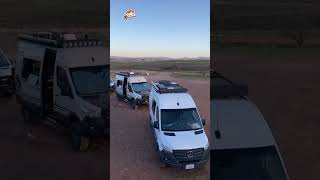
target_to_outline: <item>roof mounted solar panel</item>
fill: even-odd
[[[141,76],[144,74],[132,72],[118,72],[115,74],[129,77]]]
[[[159,81],[154,83],[154,85],[156,88],[156,92],[161,93],[159,94],[168,93],[185,93],[189,91],[185,88],[179,85],[178,83],[170,81],[162,80],[164,81]]]

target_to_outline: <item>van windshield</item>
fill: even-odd
[[[134,92],[139,93],[143,91],[148,91],[149,90],[149,86],[147,82],[143,82],[141,83],[132,83],[132,87],[134,91]]]
[[[109,73],[107,69],[107,66],[92,66],[90,67],[71,68],[70,70],[73,82],[78,95],[83,95],[100,93],[105,92],[108,90],[109,84]]]
[[[161,112],[161,129],[164,131],[185,131],[196,130],[202,128],[202,124],[199,116],[197,112],[196,108],[192,108],[188,109],[162,109]]]
[[[213,150],[210,152],[211,162],[210,168],[212,173],[213,179],[218,180],[232,180],[236,179],[255,180],[287,180],[284,168],[283,169],[282,163],[278,154],[275,146],[266,146],[268,147],[248,148],[239,149],[219,150]]]

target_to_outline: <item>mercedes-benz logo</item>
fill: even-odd
[[[193,151],[188,151],[187,153],[187,157],[192,158],[193,156]]]

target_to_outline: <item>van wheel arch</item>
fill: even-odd
[[[80,152],[88,150],[90,142],[88,137],[83,136],[83,129],[81,125],[80,119],[76,116],[71,114],[69,122],[69,127],[71,143],[73,150],[77,152]]]

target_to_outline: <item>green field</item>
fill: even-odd
[[[138,72],[142,72],[146,73],[147,72],[150,74],[155,74],[158,72],[163,71],[171,73],[172,76],[179,78],[183,78],[201,80],[208,80],[209,78],[209,73],[210,61],[208,60],[159,60],[157,61],[123,61],[119,62],[115,61],[111,61],[111,71],[114,72],[122,70],[126,70]]]
[[[114,70],[121,70],[125,69],[130,70],[137,70],[156,71],[167,71],[171,72],[178,71],[208,71],[209,69],[210,61],[208,60],[167,60],[163,61],[159,60],[160,61],[120,61],[122,62],[111,61],[111,69]]]

